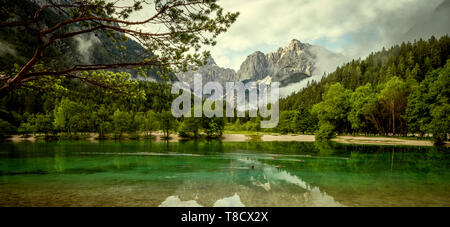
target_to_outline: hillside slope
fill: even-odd
[[[307,87],[296,93],[280,101],[280,108],[283,110],[294,110],[302,107],[309,108],[322,100],[322,96],[329,85],[338,82],[348,89],[354,90],[358,87],[369,83],[376,85],[387,82],[391,77],[396,76],[405,79],[409,76],[413,76],[419,83],[424,79],[426,74],[437,68],[443,67],[450,56],[450,37],[446,35],[437,40],[434,36],[427,41],[421,39],[412,43],[404,43],[394,46],[387,50],[383,49],[382,51],[370,54],[365,60],[354,60],[340,67],[334,72],[323,78],[320,82],[313,81]]]
[[[144,48],[134,40],[128,39],[123,39],[119,43],[101,33],[92,33],[78,36],[58,42],[56,45],[51,46],[44,54],[42,63],[49,67],[57,69],[65,68],[80,64],[110,64],[120,62],[129,62],[138,61],[143,57],[152,55],[145,52]],[[10,66],[16,64],[20,66],[26,63],[30,59],[38,45],[38,35],[40,30],[44,28],[50,27],[62,20],[65,16],[50,9],[46,9],[41,14],[38,23],[20,27],[4,27],[0,28],[0,43],[3,47],[0,51],[0,71],[7,72],[11,70]],[[20,1],[5,1],[0,8],[0,19],[15,18],[16,21],[24,21],[28,19],[29,15],[33,15],[39,7],[35,2],[28,0],[22,0]],[[156,73],[156,70],[148,70],[147,74],[150,80],[160,80]],[[123,69],[119,70],[131,73],[134,77],[138,76],[136,70]],[[75,25],[68,29],[76,29]],[[42,4],[42,0],[37,2]]]

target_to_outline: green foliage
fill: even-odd
[[[408,78],[412,78],[420,82],[424,79],[426,74],[436,69],[442,67],[446,64],[450,51],[450,37],[446,34],[438,40],[432,36],[428,41],[420,40],[413,43],[404,43],[394,46],[389,49],[370,54],[365,60],[354,60],[336,69],[336,71],[322,78],[322,81],[308,83],[308,86],[301,91],[280,101],[280,108],[282,111],[287,110],[295,110],[302,106],[310,109],[314,104],[319,103],[328,86],[335,83],[340,83],[347,89],[353,90],[370,82],[374,88],[381,84],[386,83],[393,76],[397,76],[404,80]],[[431,66],[425,63],[427,57],[434,60],[430,60]]]
[[[307,116],[309,111],[317,118],[319,127],[319,138],[328,138],[329,132],[333,130],[337,133],[360,133],[376,135],[401,135],[406,136],[410,133],[418,133],[422,135],[433,135],[437,143],[447,139],[449,133],[448,124],[448,88],[449,66],[450,40],[449,36],[443,36],[438,40],[432,37],[427,41],[420,40],[416,42],[394,46],[390,49],[371,54],[364,60],[354,60],[341,67],[318,82],[312,82],[301,91],[280,101],[281,117],[280,124],[277,130],[281,132],[298,132],[308,124],[300,124],[302,117],[298,117],[292,121],[292,111],[298,111],[299,115]]]
[[[430,106],[434,101],[432,97],[428,94],[429,86],[432,81],[432,76],[435,72],[429,74],[426,79],[421,82],[420,84],[408,98],[408,103],[406,111],[406,115],[408,120],[409,130],[414,133],[420,133],[421,137],[427,130],[427,126],[431,120],[430,110]]]
[[[0,118],[5,119],[19,129],[21,134],[38,133],[47,134],[57,132],[64,132],[58,138],[63,139],[81,138],[80,132],[97,132],[100,139],[109,138],[107,134],[113,132],[118,137],[125,132],[129,132],[131,137],[143,131],[149,137],[153,131],[160,129],[157,113],[169,108],[173,97],[170,93],[170,86],[166,84],[145,81],[133,82],[138,90],[144,91],[144,97],[133,97],[120,93],[105,92],[101,89],[85,85],[74,80],[65,80],[62,84],[70,89],[63,93],[30,89],[18,89],[1,100],[0,107]],[[129,114],[129,118],[119,124],[117,120],[115,125],[113,117],[116,110],[123,110]],[[158,103],[152,102],[156,99]]]
[[[8,135],[9,135],[15,131],[14,126],[8,122],[2,119],[0,119],[0,140]]]
[[[118,138],[121,138],[123,133],[128,131],[130,127],[130,125],[132,121],[131,115],[126,111],[122,111],[118,109],[114,112],[113,117],[113,122],[114,132],[117,137],[118,135]]]
[[[247,118],[241,118],[235,117],[228,121],[230,122],[226,124],[224,128],[225,129],[229,131],[253,131],[257,132],[262,131],[261,127],[261,121],[260,117],[252,118],[251,119]]]
[[[377,99],[376,94],[370,83],[369,83],[364,86],[359,87],[351,94],[350,99],[350,110],[348,115],[348,119],[351,124],[352,129],[359,132],[367,128],[367,117],[370,113],[371,107],[376,106]]]
[[[99,138],[101,139],[105,138],[105,133],[111,130],[111,113],[109,109],[103,104],[95,111],[93,111],[90,118],[91,128],[99,133]]]
[[[18,131],[18,133],[23,135],[27,135],[33,133],[37,131],[35,126],[30,123],[23,123],[19,126]]]
[[[54,131],[53,123],[54,121],[53,116],[50,114],[36,114],[34,118],[34,122],[32,121],[34,124],[32,128],[33,129],[37,132],[41,132],[47,135],[52,132]],[[75,129],[78,130],[78,128]]]
[[[283,111],[280,116],[280,118],[278,128],[279,132],[284,133],[282,134],[292,133],[296,131],[296,126],[294,123],[297,121],[295,121],[297,113],[296,111]]]
[[[350,109],[350,99],[351,91],[344,88],[340,83],[337,83],[330,86],[330,87],[326,93],[323,101],[313,106],[312,113],[318,117],[320,125],[326,122],[332,125],[339,132],[343,132],[348,130],[348,126],[349,124],[347,119],[348,113]]]
[[[163,132],[164,136],[164,138],[168,139],[170,136],[170,132],[171,132],[177,129],[178,125],[178,123],[177,121],[170,111],[165,111],[157,115],[157,117],[159,120],[160,124],[160,128]]]
[[[144,122],[146,118],[145,113],[143,112],[138,112],[134,114],[134,117],[132,117],[132,121],[130,126],[129,129],[130,132],[135,132],[143,129]]]
[[[73,132],[82,131],[80,130],[86,129],[86,121],[89,111],[85,106],[77,103],[66,98],[63,98],[60,103],[56,107],[54,111],[54,119],[53,124],[56,130],[65,131],[70,134]]]
[[[317,117],[311,114],[309,110],[303,107],[301,107],[297,112],[294,121],[290,124],[294,124],[293,129],[294,127],[294,132],[300,132],[303,134],[310,133],[314,133],[315,130],[316,132],[318,121]]]
[[[157,116],[154,111],[150,110],[145,114],[143,122],[140,129],[148,134],[146,135],[151,137],[152,131],[155,131],[159,129],[159,123],[157,120]]]
[[[351,61],[317,82],[310,82],[305,89],[280,101],[281,113],[279,127],[272,130],[283,133],[309,133],[316,132],[316,137],[321,140],[326,140],[338,133],[360,133],[376,135],[407,135],[412,132],[422,135],[433,135],[437,144],[448,139],[449,129],[449,60],[450,40],[448,36],[444,36],[437,40],[433,37],[429,40],[403,44],[369,55],[366,59]],[[260,128],[260,118],[195,118],[175,119],[168,110],[174,97],[170,92],[170,84],[132,80],[128,70],[120,71],[90,71],[77,74],[77,78],[43,76],[38,80],[32,80],[23,87],[2,98],[0,104],[0,119],[4,120],[2,130],[14,134],[16,127],[21,134],[38,133],[66,132],[70,135],[82,132],[98,132],[100,138],[105,138],[107,133],[113,132],[120,137],[127,131],[131,138],[138,138],[140,132],[145,132],[149,137],[154,130],[162,129],[165,137],[177,129],[180,136],[197,137],[204,132],[207,137],[220,137],[227,121],[227,130],[240,131],[267,131]],[[200,56],[184,55],[184,48],[203,41],[177,33],[172,37],[181,45],[167,53],[183,68],[188,63],[199,63]],[[57,63],[56,59],[51,59],[35,66],[33,71],[60,69],[79,62],[60,54],[62,63]],[[14,58],[13,63],[2,57],[2,72],[17,73],[31,52],[22,59]],[[100,41],[109,40],[112,47],[124,45],[121,41],[129,41],[124,34],[99,34]],[[134,45],[126,45],[113,50],[119,56],[136,53],[139,48]],[[16,31],[10,30],[12,38],[6,41],[17,46],[23,45],[29,37],[26,33],[23,40]],[[144,76],[151,70],[163,77],[169,75],[166,68],[148,69],[139,67],[139,72]],[[208,26],[213,34],[220,27],[213,24],[205,24],[205,18],[199,18],[197,22],[186,26]],[[169,47],[160,47],[154,43],[147,48],[154,50],[164,48],[167,52]],[[94,53],[96,61],[104,63],[109,60]],[[74,50],[76,45],[68,41],[60,44]],[[59,20],[51,21],[51,17],[43,16],[46,23],[55,24]],[[153,61],[156,57],[149,53],[145,61]],[[53,49],[48,51],[58,57],[59,50]],[[224,19],[225,15],[221,14],[217,17]],[[111,88],[106,91],[101,86]],[[0,34],[2,39],[7,36]]]
[[[315,139],[318,141],[325,141],[335,137],[336,136],[335,127],[331,124],[328,122],[323,122],[322,124],[321,122],[319,129],[315,134]]]
[[[437,79],[431,84],[430,89],[430,95],[434,98],[435,102],[431,105],[430,112],[432,119],[429,126],[429,130],[432,132],[435,143],[440,144],[448,139],[448,135],[450,132],[450,106],[449,102],[450,96],[450,60],[448,60],[446,66],[441,70]]]
[[[407,111],[407,118],[411,131],[423,134],[427,132],[432,134],[434,139],[435,143],[439,144],[446,140],[450,131],[449,116],[450,107],[449,102],[450,92],[449,88],[450,78],[450,60],[448,60],[446,65],[442,69],[438,69],[428,74],[425,78],[409,97]]]
[[[199,136],[199,132],[202,127],[202,118],[190,117],[188,118],[184,118],[184,119],[180,126],[179,132],[178,132],[181,137],[191,137],[196,138]]]
[[[383,88],[378,96],[378,101],[384,109],[387,116],[389,116],[391,122],[390,125],[392,129],[391,131],[395,136],[396,132],[396,128],[395,124],[398,123],[407,125],[403,117],[406,109],[407,103],[407,98],[410,92],[408,87],[406,83],[398,77],[394,76],[387,83],[383,85]],[[406,130],[403,128],[401,128],[402,132]]]
[[[431,109],[431,114],[432,118],[433,118],[428,127],[430,131],[433,135],[433,139],[435,143],[439,145],[448,140],[448,135],[450,132],[450,106],[447,102],[446,104],[440,105],[437,106]]]
[[[145,94],[144,90],[140,89],[138,82],[130,79],[132,75],[124,72],[116,73],[109,71],[105,71],[101,70],[99,71],[95,71],[90,73],[88,72],[82,72],[79,77],[83,81],[92,81],[92,83],[100,84],[102,86],[109,89],[104,90],[105,94],[121,93],[135,99],[145,99]]]
[[[202,118],[202,126],[206,135],[206,137],[210,139],[219,138],[223,135],[224,126],[225,126],[224,120],[223,118],[219,118],[215,117],[213,118]]]
[[[200,132],[202,129],[207,139],[212,139],[219,138],[222,136],[225,126],[225,118],[219,118],[215,117],[209,118],[205,116],[201,117],[185,117],[180,125],[178,130],[178,134],[182,137],[189,138],[197,138],[200,136]],[[193,116],[194,109],[191,109],[192,116]]]

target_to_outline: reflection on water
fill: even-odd
[[[179,196],[169,196],[168,198],[159,205],[159,207],[203,207],[195,201],[196,200],[182,201],[180,200]]]
[[[202,207],[202,205],[198,204],[196,200],[182,201],[180,200],[179,196],[169,196],[168,198],[159,205],[159,207]],[[238,196],[236,192],[233,196],[217,200],[213,205],[213,207],[245,207],[245,206],[241,201],[239,196]]]
[[[249,177],[249,181],[255,186],[263,188],[267,192],[271,190],[271,184],[277,184],[280,180],[297,186],[306,191],[303,194],[304,203],[297,205],[314,207],[318,206],[322,207],[327,206],[338,207],[343,206],[334,200],[334,198],[323,192],[317,187],[312,187],[298,177],[289,173],[285,170],[281,170],[274,167],[254,160],[244,159],[235,159],[249,166],[252,166],[262,170],[262,177],[261,181],[256,179],[254,175]],[[202,206],[195,200],[183,201],[177,196],[170,196],[158,206],[163,207],[195,207]],[[213,207],[245,207],[237,192],[233,196],[217,200],[213,205]],[[278,198],[269,198],[277,194],[264,194],[264,199],[271,200],[275,200]],[[179,193],[189,194],[190,189],[185,192],[176,191]],[[242,167],[237,169],[247,169],[249,168]],[[196,199],[198,199],[197,195]]]
[[[214,203],[213,207],[245,207],[245,206],[241,201],[239,196],[238,196],[236,192],[233,196],[221,199],[220,199]]]
[[[0,206],[206,206],[226,207],[239,206],[444,206],[450,206],[450,194],[449,154],[446,148],[440,150],[436,148],[350,145],[302,143],[243,143],[197,142],[175,143],[135,142],[113,143],[68,142],[64,143],[28,143],[14,144],[8,143],[0,145]]]
[[[304,201],[304,206],[329,206],[338,207],[342,205],[334,200],[334,198],[330,196],[326,193],[321,191],[318,186],[312,187],[307,183],[297,176],[291,174],[285,170],[281,170],[272,166],[253,160],[245,159],[238,159],[239,161],[256,166],[260,166],[262,168],[264,183],[257,180],[252,176],[249,180],[255,185],[261,187],[267,191],[271,189],[270,184],[275,184],[279,181],[283,181],[297,186],[307,191],[303,193]]]

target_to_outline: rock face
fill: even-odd
[[[57,5],[70,4],[74,2],[73,0],[51,0],[53,1],[45,0],[30,0],[30,1],[35,3],[39,6],[49,5],[47,4],[51,3]]]
[[[249,81],[260,81],[268,78],[272,81],[280,82],[282,87],[292,83],[298,82],[313,75],[321,75],[326,71],[330,72],[334,70],[338,64],[342,63],[344,57],[329,51],[320,46],[306,44],[294,39],[286,48],[279,48],[276,52],[265,54],[259,51],[257,51],[247,57],[237,72],[231,69],[227,69],[219,67],[212,58],[207,65],[201,67],[195,72],[190,71],[185,73],[181,73],[177,75],[180,80],[192,84],[195,73],[200,73],[203,77],[203,83],[211,81],[216,81],[222,84],[226,82]]]
[[[197,73],[202,75],[204,85],[208,82],[218,82],[223,85],[227,82],[231,82],[236,81],[236,72],[232,69],[222,68],[218,66],[212,57],[211,57],[206,65],[202,66],[198,70],[194,71],[189,71],[176,74],[179,80],[187,83],[192,86],[194,82],[194,75]]]
[[[272,77],[272,80],[281,82],[293,79],[290,77],[302,77],[302,80],[305,76],[311,76],[314,69],[315,55],[309,51],[312,45],[302,43],[297,40],[292,40],[289,46],[285,48],[279,48],[278,51],[264,55],[262,52],[256,52],[248,57],[241,66],[238,72],[238,80],[259,80],[268,76]]]
[[[237,74],[237,80],[239,81],[250,80],[260,80],[268,76],[269,74],[269,64],[266,56],[261,52],[258,51],[248,56],[241,66],[240,69]]]

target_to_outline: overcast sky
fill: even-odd
[[[219,4],[232,13],[238,10],[241,14],[236,23],[232,25],[229,31],[218,38],[218,45],[209,50],[219,66],[237,69],[248,55],[258,50],[264,53],[276,51],[279,47],[287,46],[292,39],[297,39],[303,42],[321,45],[333,51],[341,53],[350,58],[365,57],[371,52],[379,50],[384,46],[388,47],[405,39],[405,33],[417,24],[430,19],[436,8],[444,0],[220,0]]]

